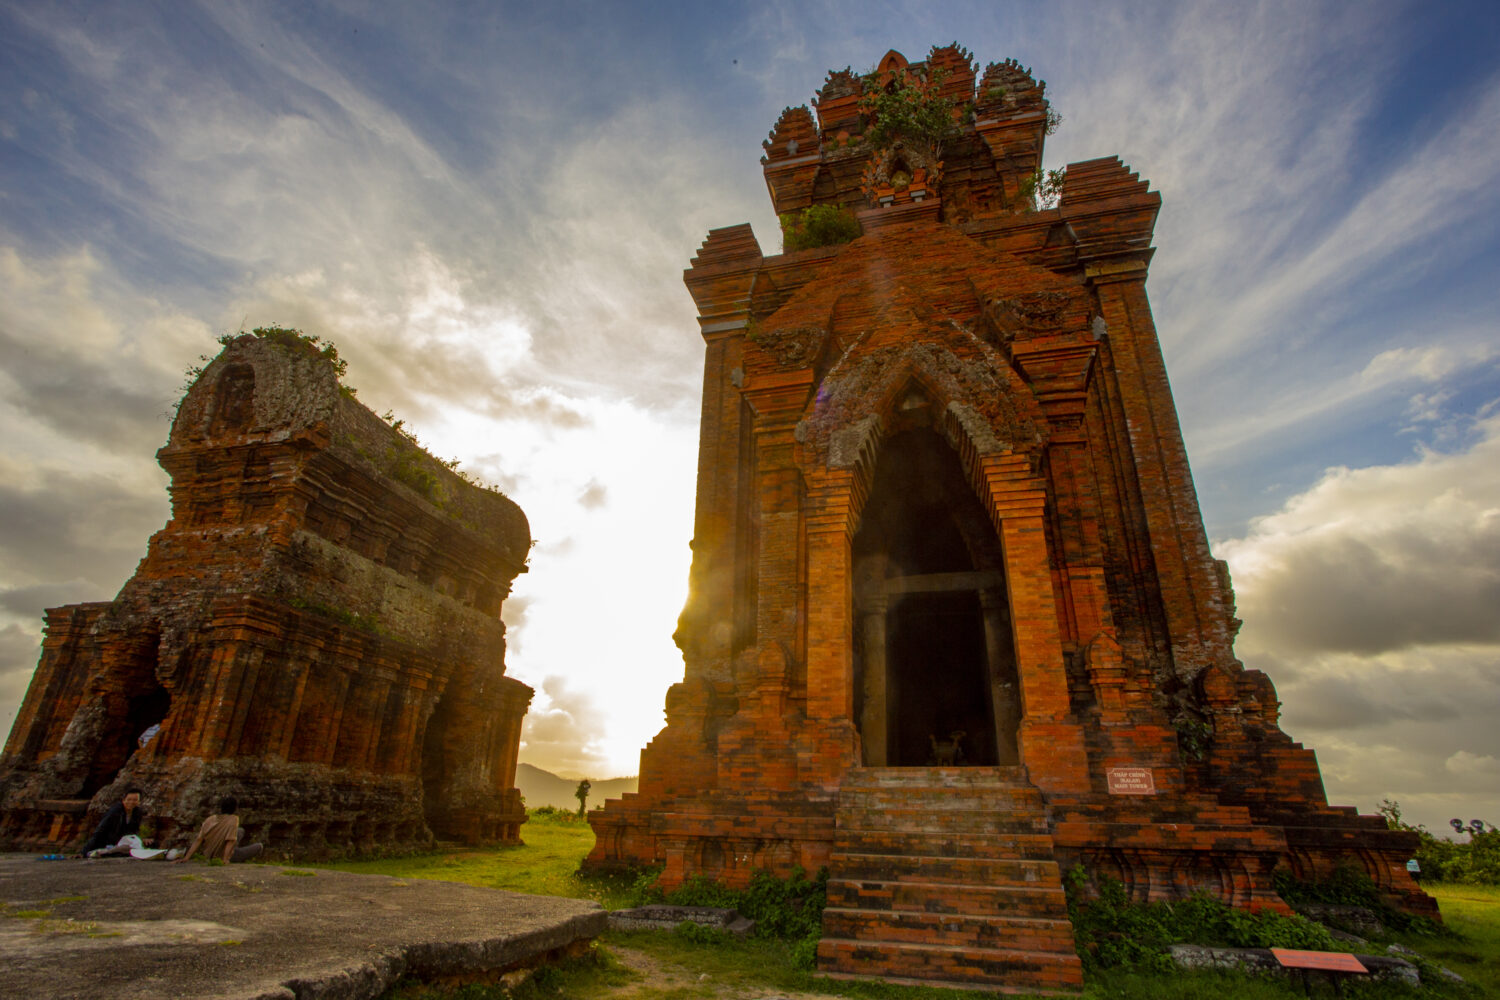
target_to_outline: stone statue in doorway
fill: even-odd
[[[955,730],[950,733],[950,739],[943,741],[939,741],[934,734],[929,734],[932,752],[929,763],[938,766],[953,766],[959,764],[963,758],[961,743],[967,733],[961,730]]]

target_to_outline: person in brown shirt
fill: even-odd
[[[239,841],[245,832],[239,825],[236,797],[228,796],[220,800],[218,812],[207,817],[198,830],[192,843],[182,857],[175,859],[174,863],[187,862],[200,848],[208,860],[219,858],[226,862],[244,862],[257,856],[265,849],[261,842],[239,847]]]

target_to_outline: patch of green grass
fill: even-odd
[[[55,907],[64,904],[84,901],[88,897],[82,896],[71,896],[37,901],[31,904],[29,908],[18,908],[24,904],[14,903],[8,903],[0,904],[0,913],[7,917],[18,919],[43,920],[52,917]]]
[[[314,867],[403,878],[435,879],[519,892],[595,900],[612,909],[627,905],[631,880],[623,876],[580,876],[577,869],[594,844],[594,834],[586,822],[571,814],[556,813],[533,815],[521,830],[524,845],[483,849],[463,849],[439,853],[391,858],[318,863]]]
[[[297,877],[316,877],[316,872],[311,870],[295,869],[284,869],[279,873],[284,876]]]
[[[33,933],[49,935],[85,934],[93,937],[100,927],[97,921],[80,921],[69,918],[63,919],[38,919],[30,928]]]
[[[1115,969],[1090,975],[1083,997],[1087,1000],[1233,1000],[1301,1000],[1306,997],[1334,997],[1334,987],[1311,979],[1309,992],[1304,994],[1300,981],[1256,977],[1232,971],[1178,971],[1168,975],[1133,973]],[[1347,979],[1341,990],[1344,997],[1371,1000],[1425,996],[1420,992],[1388,983],[1360,983]]]
[[[594,947],[586,954],[537,969],[523,976],[513,985],[476,983],[455,987],[434,986],[411,980],[403,980],[385,994],[382,1000],[540,1000],[563,997],[580,1000],[587,998],[611,996],[642,978],[639,974],[625,967],[606,948]]]
[[[1440,964],[1493,995],[1500,996],[1500,887],[1452,883],[1425,884],[1421,887],[1438,901],[1447,933],[1437,937],[1396,934],[1396,940],[1422,953],[1429,960]]]

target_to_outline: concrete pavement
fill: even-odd
[[[131,860],[41,860],[37,854],[0,854],[0,969],[0,993],[29,1000],[192,998],[199,1000],[337,1000],[377,997],[404,974],[426,979],[471,977],[531,965],[584,945],[606,928],[606,914],[596,903],[491,890],[459,884],[268,865],[214,866]]]

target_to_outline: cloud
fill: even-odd
[[[33,470],[30,483],[0,477],[0,585],[8,589],[7,607],[29,594],[58,596],[62,588],[55,581],[82,579],[86,584],[76,599],[68,603],[117,592],[145,552],[149,536],[166,522],[169,512],[165,490],[149,496],[124,487],[112,478],[91,473],[44,468]]]
[[[1423,451],[1404,464],[1334,469],[1275,513],[1253,520],[1246,536],[1216,546],[1232,567],[1240,617],[1246,621],[1237,648],[1246,665],[1265,670],[1276,683],[1284,706],[1283,728],[1317,749],[1331,800],[1370,809],[1383,798],[1397,798],[1411,817],[1437,830],[1461,804],[1500,798],[1500,743],[1493,723],[1500,711],[1500,544],[1500,417],[1489,415],[1476,422],[1470,447],[1449,452]]]
[[[579,505],[586,509],[596,509],[605,505],[608,501],[608,492],[606,487],[596,479],[591,479],[578,496]]]
[[[0,590],[0,607],[21,617],[39,621],[46,609],[65,605],[109,600],[114,594],[93,581],[79,578],[62,583],[50,583],[33,586]]]
[[[170,411],[182,385],[185,366],[212,343],[206,325],[146,296],[125,290],[88,247],[48,258],[30,259],[13,246],[0,246],[0,399],[25,420],[35,422],[62,437],[146,455],[165,442]]]
[[[1462,778],[1467,782],[1476,779],[1489,781],[1493,783],[1500,783],[1500,756],[1493,754],[1476,754],[1466,750],[1461,750],[1454,753],[1444,764],[1445,770]]]
[[[597,773],[608,770],[607,759],[601,748],[606,729],[606,716],[589,693],[570,689],[570,680],[553,674],[543,680],[523,725],[522,738],[522,755],[528,763],[559,774]]]
[[[532,599],[512,594],[503,601],[501,617],[507,629],[507,652],[513,655],[521,653],[521,643]]]
[[[36,667],[40,653],[40,637],[38,632],[13,624],[0,628],[0,733],[8,734]]]
[[[1330,470],[1311,489],[1289,501],[1280,512],[1254,520],[1248,537],[1221,545],[1218,550],[1234,567],[1241,617],[1247,621],[1245,643],[1292,653],[1336,651],[1372,654],[1420,645],[1459,643],[1500,643],[1500,491],[1500,416],[1479,422],[1480,439],[1467,451],[1451,453],[1424,452],[1414,461],[1402,465]]]
[[[1475,745],[1483,745],[1489,736],[1482,728],[1478,707],[1500,708],[1500,671],[1495,668],[1495,647],[1462,646],[1447,648],[1426,648],[1373,657],[1333,653],[1285,661],[1261,652],[1247,653],[1247,660],[1275,677],[1288,714],[1323,731],[1353,738],[1387,732],[1394,723],[1410,723],[1414,732],[1432,723],[1431,734],[1441,734],[1444,741],[1472,738]]]

